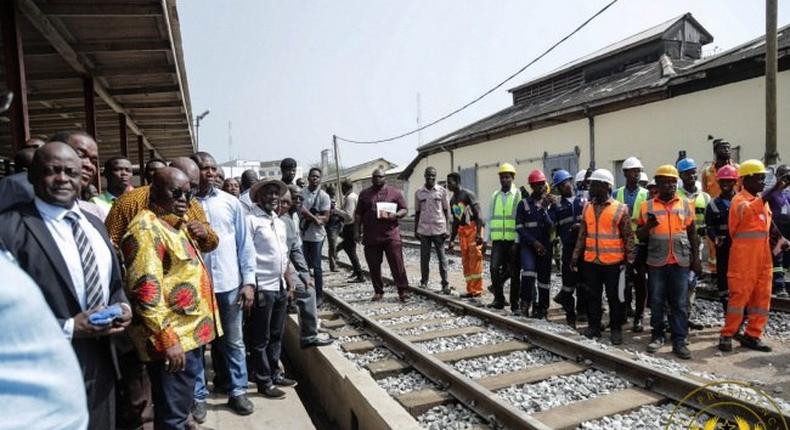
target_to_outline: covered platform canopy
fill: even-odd
[[[12,109],[0,121],[0,156],[9,158],[31,137],[44,137],[61,130],[82,129],[94,135],[99,145],[100,163],[113,156],[125,156],[138,165],[153,157],[168,158],[190,154],[196,150],[176,0],[4,0],[0,4],[0,27],[2,31],[2,74],[0,86],[15,93]]]

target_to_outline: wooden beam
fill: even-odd
[[[123,156],[128,159],[129,158],[128,143],[128,136],[127,121],[126,114],[122,113],[118,113],[119,141],[120,151]]]
[[[38,7],[34,0],[16,0],[19,10],[24,14],[27,19],[58,52],[66,62],[71,67],[78,73],[83,75],[90,76],[93,70],[93,66],[87,58],[79,55],[66,39]],[[111,108],[117,112],[127,114],[127,124],[130,130],[138,135],[142,134],[133,120],[128,116],[129,112],[112,97],[107,89],[99,81],[94,81],[94,91]],[[144,145],[152,146],[146,140],[144,136],[140,136]]]
[[[28,95],[28,100],[31,102],[48,102],[56,100],[76,99],[78,100],[83,98],[84,94],[80,91],[61,91],[57,92],[42,92]]]
[[[145,163],[144,154],[144,139],[142,135],[137,135],[138,152],[139,174],[140,184],[145,185],[146,183],[144,173],[144,167]]]
[[[166,101],[164,102],[149,102],[151,103],[143,102],[128,102],[123,105],[128,109],[146,109],[167,108],[171,108],[176,107],[181,108],[183,107],[183,103],[179,101]]]
[[[139,17],[160,16],[162,13],[161,7],[156,4],[142,4],[138,5],[124,4],[105,4],[93,2],[82,2],[74,3],[70,2],[61,4],[49,4],[45,3],[40,6],[43,13],[50,16],[67,17]]]
[[[0,27],[2,27],[2,39],[4,51],[5,75],[8,89],[13,92],[13,101],[9,113],[11,121],[11,135],[15,150],[22,148],[24,144],[30,137],[29,122],[27,111],[27,92],[23,49],[20,28],[20,17],[14,2],[10,1],[1,1],[0,6]]]
[[[127,88],[117,88],[111,89],[107,92],[112,96],[146,95],[161,93],[165,93],[178,92],[180,88],[176,85],[164,85],[162,86],[131,87]]]
[[[125,51],[140,51],[144,52],[167,51],[171,50],[169,42],[160,40],[112,40],[108,41],[98,41],[74,44],[74,48],[77,52],[86,53],[114,52]]]
[[[176,72],[172,66],[168,65],[138,65],[140,66],[118,67],[106,67],[96,68],[94,72],[97,75],[109,77],[126,76],[135,76],[157,74],[171,74]]]
[[[84,106],[85,115],[86,131],[95,139],[97,138],[96,127],[94,82],[92,77],[84,77],[83,80]]]

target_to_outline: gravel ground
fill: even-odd
[[[344,356],[361,368],[372,362],[393,358],[395,357],[390,351],[382,347],[378,347],[370,351],[360,354],[349,353],[341,351]],[[337,341],[333,345],[339,350],[341,349]]]
[[[694,411],[686,407],[676,409],[675,405],[671,403],[660,405],[647,405],[626,414],[618,414],[593,421],[589,421],[581,424],[577,429],[590,430],[629,430],[633,429],[654,430],[665,430],[670,422],[669,419],[673,412],[675,412],[672,423],[684,424],[676,428],[688,428],[687,423],[691,422]],[[706,414],[700,422],[700,424],[708,418]]]
[[[701,299],[698,298],[694,305],[694,309],[693,318],[707,327],[722,327],[724,319],[722,305],[716,301]],[[765,328],[764,335],[767,337],[786,341],[790,340],[790,313],[772,312],[769,315],[769,320]]]
[[[486,324],[480,318],[469,316],[465,316],[449,321],[428,324],[413,328],[401,330],[396,333],[402,336],[409,336],[422,334],[436,330],[442,330],[473,326],[482,326]]]
[[[500,343],[510,340],[516,339],[511,333],[501,330],[492,327],[489,331],[468,335],[441,338],[415,344],[419,347],[432,354],[460,349],[477,347],[485,345]]]
[[[393,397],[413,391],[415,391],[431,387],[436,387],[436,385],[421,374],[415,371],[410,371],[405,373],[381,379],[377,381],[378,385],[385,389]]]
[[[470,428],[481,425],[484,421],[471,410],[459,404],[451,404],[449,405],[442,405],[432,408],[417,418],[420,425],[424,428],[430,430],[461,430]]]
[[[378,322],[383,325],[388,325],[405,323],[431,319],[448,318],[456,316],[457,315],[445,309],[440,309],[442,310],[429,311],[422,314],[415,315],[411,315],[379,320]]]
[[[588,370],[580,374],[552,378],[538,383],[511,387],[498,391],[497,395],[528,413],[539,412],[583,400],[592,398],[632,386],[629,382],[615,375],[595,370]]]
[[[472,379],[478,379],[490,376],[513,372],[532,367],[535,367],[554,362],[561,361],[560,357],[541,349],[535,349],[530,351],[517,351],[504,356],[486,356],[473,359],[463,360],[453,363],[452,366],[461,373]]]

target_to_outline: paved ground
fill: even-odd
[[[287,393],[286,398],[277,400],[268,399],[257,393],[251,384],[249,391],[249,398],[255,406],[255,412],[248,416],[239,416],[232,412],[226,404],[227,400],[226,396],[217,396],[212,394],[209,399],[208,415],[207,420],[203,425],[204,429],[262,430],[267,429],[310,430],[315,429],[307,412],[294,388],[283,388]]]

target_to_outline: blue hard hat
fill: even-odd
[[[572,179],[573,177],[568,171],[560,169],[554,172],[552,178],[552,186],[556,187],[556,186],[565,181],[569,179]]]
[[[677,166],[678,172],[684,172],[690,170],[696,170],[697,166],[694,160],[690,158],[686,158],[677,162]]]

